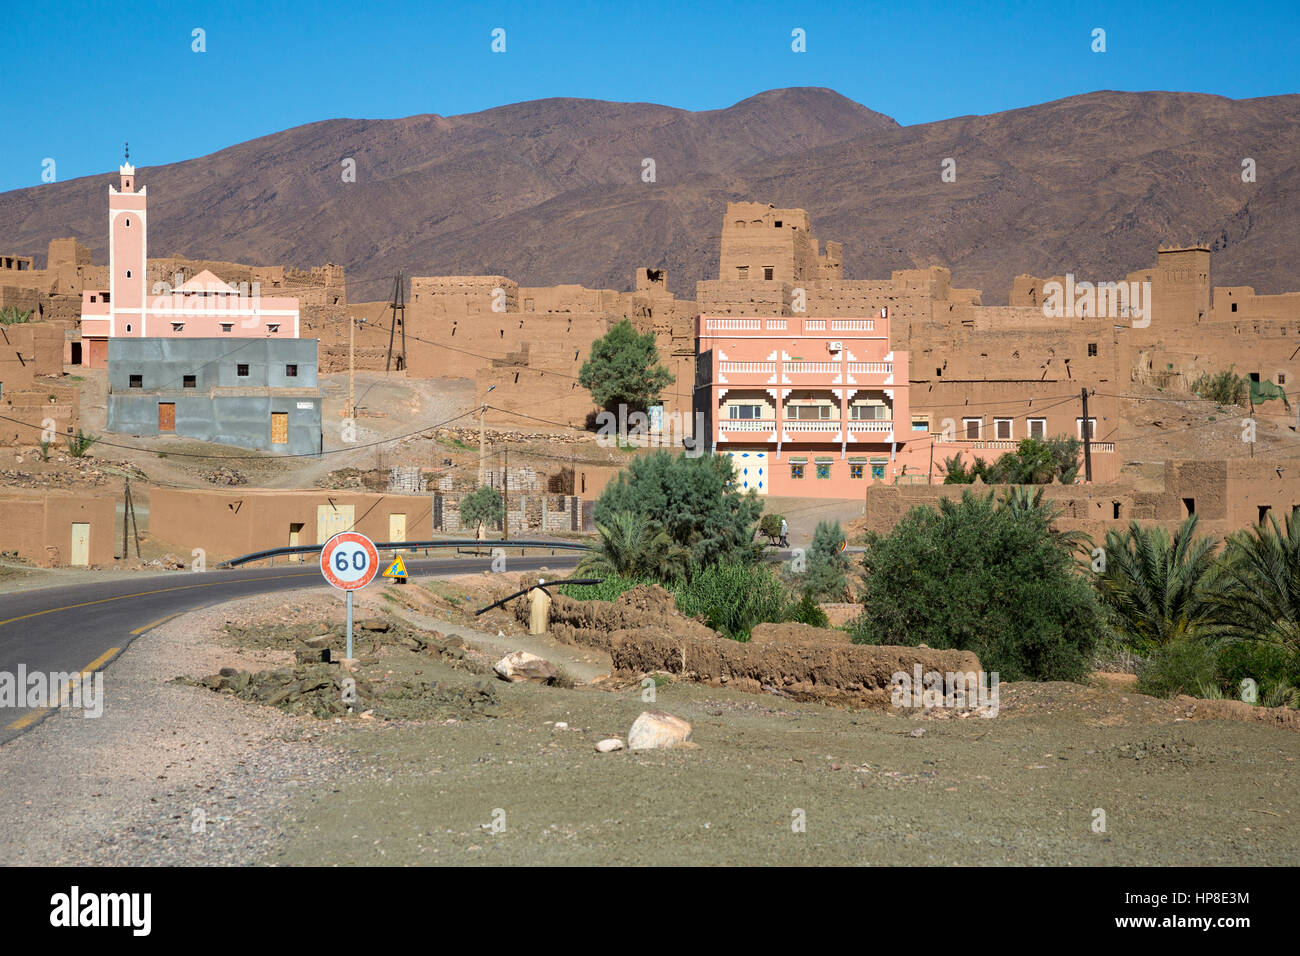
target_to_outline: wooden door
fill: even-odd
[[[273,412],[271,416],[271,440],[272,444],[288,444],[288,413],[278,412]]]
[[[336,533],[343,531],[351,530],[354,522],[354,505],[340,505],[320,504],[317,510],[318,523],[317,528],[317,544],[323,544]]]
[[[158,430],[161,432],[175,432],[175,403],[160,402],[158,406]]]
[[[71,535],[70,564],[74,566],[89,566],[89,523],[73,523]]]

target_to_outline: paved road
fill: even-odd
[[[2,698],[4,680],[16,681],[20,666],[29,674],[70,673],[103,670],[139,635],[174,616],[201,607],[263,593],[314,586],[328,589],[315,562],[259,568],[184,572],[135,580],[117,580],[35,589],[0,595],[0,745],[35,725],[50,712],[45,708],[16,707]],[[405,559],[413,579],[486,571],[491,561],[486,558]],[[573,568],[581,555],[559,554],[510,558],[510,571]]]

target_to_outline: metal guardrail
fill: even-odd
[[[552,554],[557,550],[590,550],[591,546],[583,543],[521,539],[504,540],[498,539],[442,539],[438,540],[374,543],[378,551],[423,551],[427,552],[432,549],[446,549],[455,548],[460,554],[462,549],[473,549],[471,553],[479,554],[484,547],[492,549],[518,548],[522,551],[528,549],[550,549]],[[218,564],[217,568],[231,568],[261,560],[270,560],[273,566],[276,557],[319,553],[324,545],[305,545],[301,546],[287,546],[250,553]]]

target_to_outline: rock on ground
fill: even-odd
[[[557,668],[545,659],[524,651],[514,651],[504,657],[494,666],[494,670],[502,679],[513,682],[531,682],[543,684],[554,684],[559,676]]]
[[[691,725],[686,721],[662,711],[649,711],[641,713],[633,724],[628,734],[628,746],[633,750],[658,749],[676,747],[688,741],[691,733]]]

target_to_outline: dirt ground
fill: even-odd
[[[394,637],[361,643],[361,679],[376,685],[428,684],[448,699],[490,692],[493,707],[439,712],[428,719],[386,719],[363,711],[321,719],[175,679],[211,676],[224,666],[251,673],[294,667],[295,636],[271,631],[338,625],[342,603],[317,589],[226,604],[185,615],[142,636],[111,669],[105,718],[95,722],[61,712],[0,750],[0,854],[32,862],[245,862],[279,864],[1021,864],[1290,865],[1300,850],[1300,734],[1279,727],[1223,720],[1187,720],[1172,703],[1098,685],[1004,684],[998,717],[965,719],[837,708],[658,677],[651,702],[640,681],[612,680],[601,652],[528,636],[504,613],[475,618],[469,612],[499,581],[473,576],[437,584],[417,600],[372,588],[359,601],[358,617],[395,621]],[[639,712],[659,708],[691,722],[696,749],[597,754],[596,741],[625,734]],[[560,665],[573,687],[504,683],[475,666],[511,649],[532,649]],[[466,658],[411,647],[403,632],[440,632],[428,643],[466,647]],[[198,805],[209,809],[206,832],[191,833],[191,814]]]

